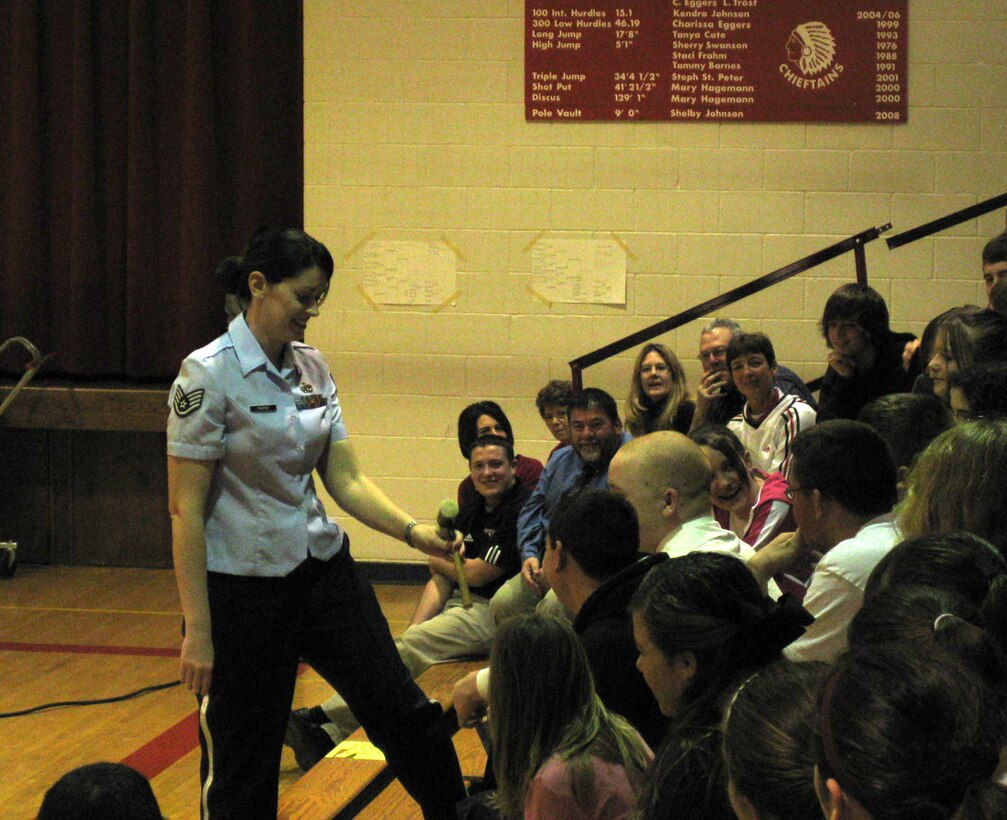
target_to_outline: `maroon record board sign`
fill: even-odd
[[[903,123],[907,118],[908,0],[641,0],[637,2],[585,2],[554,0],[525,0],[525,119],[537,121],[619,120],[684,121],[797,121]]]

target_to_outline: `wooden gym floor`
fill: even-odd
[[[18,711],[45,703],[113,697],[144,687],[177,680],[180,610],[172,572],[165,570],[20,565],[13,579],[0,580],[0,713]],[[171,820],[198,818],[199,760],[195,700],[179,686],[113,704],[53,709],[30,715],[0,720],[0,818],[34,818],[46,789],[65,772],[80,765],[101,760],[125,762],[149,774],[163,814]],[[415,586],[389,585],[375,588],[395,636],[407,626],[421,588]],[[315,705],[329,695],[329,687],[309,667],[298,678],[293,706]],[[402,794],[385,807],[374,803],[360,818],[421,818],[420,810]],[[280,791],[301,776],[290,750],[285,748],[281,766]],[[378,799],[399,788],[397,782]]]

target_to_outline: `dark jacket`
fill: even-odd
[[[574,620],[573,627],[586,651],[599,697],[609,710],[621,715],[636,729],[652,748],[656,748],[667,732],[667,719],[661,715],[657,702],[636,666],[637,652],[633,638],[631,617],[628,611],[628,604],[644,576],[652,567],[668,558],[663,552],[644,558],[611,577],[589,597]]]
[[[843,378],[830,366],[824,375],[819,398],[818,422],[839,418],[856,419],[860,409],[874,399],[893,393],[911,392],[918,371],[914,368],[907,372],[902,366],[902,356],[906,343],[916,338],[910,333],[892,333],[877,347],[875,362],[869,370],[855,373],[849,378]]]

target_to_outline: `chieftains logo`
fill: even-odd
[[[787,61],[797,66],[797,73],[786,62],[780,65],[780,72],[786,81],[800,89],[820,89],[831,85],[843,72],[844,66],[836,62],[836,41],[830,29],[822,22],[812,21],[797,26],[791,33],[786,43]]]

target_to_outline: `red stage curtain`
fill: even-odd
[[[223,328],[222,294],[210,275],[219,258],[239,251],[254,230],[264,225],[303,225],[303,18],[300,0],[131,0],[0,0],[0,340],[24,334],[53,357],[43,373],[78,379],[171,380],[185,354],[216,336]],[[0,364],[5,375],[18,375],[22,358],[7,355]]]

